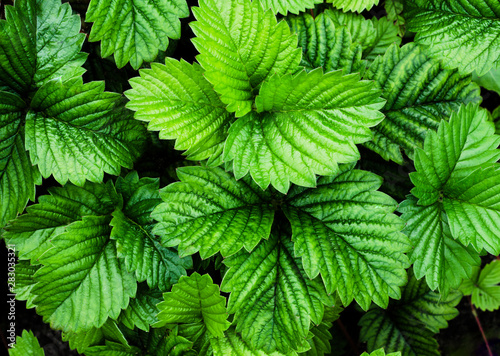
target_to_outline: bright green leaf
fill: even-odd
[[[400,298],[400,287],[406,283],[406,270],[408,261],[404,253],[410,249],[410,244],[405,235],[399,232],[403,226],[402,222],[393,212],[397,205],[393,199],[381,192],[376,191],[382,183],[382,179],[374,174],[358,170],[352,170],[347,166],[341,166],[341,172],[337,176],[323,177],[318,180],[318,185],[315,189],[293,188],[287,196],[284,205],[284,211],[291,223],[296,257],[302,257],[305,270],[309,278],[314,278],[320,274],[328,292],[333,293],[336,289],[344,305],[348,305],[354,298],[364,310],[368,309],[372,301],[385,308],[390,298]]]
[[[479,268],[476,268],[470,280],[465,280],[460,289],[465,295],[472,295],[471,300],[474,305],[478,308],[485,311],[492,311],[497,310],[500,306],[500,260],[495,260],[487,264],[480,272]]]
[[[179,282],[173,286],[172,291],[164,294],[164,301],[158,304],[159,313],[158,318],[161,324],[172,323],[190,323],[202,321],[213,336],[217,337],[221,337],[230,324],[227,320],[226,305],[226,299],[220,293],[219,286],[214,283],[208,274],[201,275],[196,272],[188,277],[184,276],[180,278]]]
[[[383,348],[381,348],[379,349],[374,351],[369,354],[366,352],[362,352],[364,353],[360,355],[362,356],[401,356],[401,352],[397,352],[386,354]]]
[[[233,160],[234,173],[237,179],[245,176],[248,172],[261,188],[266,189],[270,183],[283,194],[287,192],[291,182],[299,185],[311,187],[316,186],[316,174],[325,175],[335,174],[338,170],[338,163],[352,162],[359,159],[359,153],[355,144],[368,141],[373,137],[370,128],[382,120],[382,115],[378,110],[383,106],[383,102],[379,97],[380,92],[372,88],[372,83],[359,80],[359,75],[355,74],[343,76],[340,70],[323,74],[321,68],[308,73],[303,71],[296,75],[274,76],[264,83],[256,100],[258,113],[253,112],[239,119],[231,126],[224,151],[225,160]]]
[[[500,65],[500,2],[479,0],[413,0],[406,3],[405,13],[408,23],[408,30],[417,33],[415,40],[418,43],[426,46],[426,50],[429,55],[442,60],[445,65],[450,68],[458,67],[461,73],[470,73],[475,70],[479,76],[488,72],[492,67]]]
[[[332,3],[336,7],[343,10],[345,12],[350,11],[361,12],[365,10],[370,10],[373,6],[378,4],[379,0],[327,0],[328,3]]]
[[[271,75],[281,75],[295,71],[300,61],[300,51],[297,47],[297,39],[295,35],[291,35],[285,20],[278,24],[272,11],[264,11],[258,1],[242,0],[199,0],[199,8],[192,8],[197,21],[190,24],[197,37],[192,40],[200,54],[196,58],[205,70],[205,77],[211,82],[230,112],[235,112],[237,117],[243,116],[252,110],[253,100],[262,82]]]
[[[39,261],[44,265],[35,275],[36,284],[31,291],[37,296],[34,302],[37,307],[37,313],[43,316],[45,322],[50,322],[52,328],[76,332],[83,331],[102,326],[108,317],[116,319],[122,309],[128,307],[129,299],[135,295],[137,286],[134,277],[126,271],[125,267],[116,256],[116,250],[114,244],[109,237],[111,228],[109,226],[110,218],[106,216],[86,216],[82,220],[69,225],[65,233],[59,235],[53,239],[54,248],[48,250]]]
[[[5,20],[0,20],[0,82],[19,93],[28,93],[55,78],[67,79],[83,74],[84,70],[80,67],[85,61],[86,55],[80,52],[85,36],[80,30],[81,21],[78,15],[74,15],[69,3],[61,4],[61,0],[17,0],[14,7],[10,6],[5,7]]]
[[[43,177],[53,176],[59,183],[64,184],[69,180],[78,185],[83,185],[85,179],[96,182],[102,181],[104,172],[118,175],[122,166],[130,168],[140,153],[145,139],[144,127],[123,108],[122,98],[119,94],[104,92],[104,83],[100,82],[83,83],[81,77],[64,82],[52,81],[38,90],[31,103],[32,111],[28,112],[26,120],[26,147],[30,152],[31,163],[38,165]]]
[[[322,3],[324,0],[260,0],[262,6],[265,10],[270,9],[275,13],[279,12],[284,15],[287,15],[287,11],[291,13],[296,14],[307,9],[314,8],[315,4]]]
[[[168,38],[179,39],[181,30],[179,18],[190,16],[186,0],[135,1],[131,0],[120,0],[116,1],[100,0],[91,0],[86,15],[86,22],[94,22],[89,37],[89,41],[101,41],[101,57],[106,57],[114,53],[115,62],[120,69],[129,62],[134,69],[138,69],[144,61],[149,62],[154,60],[157,56],[159,51],[166,51],[169,42]]]
[[[477,76],[477,75],[474,71],[473,75],[473,80],[479,85],[484,88],[488,90],[494,91],[500,95],[500,63],[499,65],[491,69],[485,74],[481,76]]]
[[[16,337],[15,347],[8,350],[9,356],[45,356],[44,350],[40,346],[38,341],[36,337],[34,336],[32,331],[23,330],[22,336]]]
[[[178,168],[177,173],[181,181],[169,185],[161,191],[161,196],[164,202],[155,209],[152,216],[159,222],[155,228],[154,233],[161,236],[162,242],[165,246],[177,246],[182,257],[199,251],[202,258],[206,258],[220,251],[223,256],[234,254],[243,247],[250,252],[262,238],[268,238],[275,213],[271,203],[271,193],[260,190],[250,179],[244,179],[237,181],[228,173],[219,168],[189,167]]]
[[[34,306],[33,301],[35,297],[31,291],[35,283],[33,276],[40,267],[32,265],[26,260],[19,260],[15,267],[15,277],[11,280],[12,277],[9,274],[8,283],[9,289],[9,293],[15,293],[16,300],[26,301],[26,308],[33,308]]]
[[[253,349],[262,349],[265,353],[270,353],[276,350],[285,354],[291,351],[300,349],[306,341],[311,323],[320,323],[323,317],[323,305],[333,305],[333,299],[327,296],[324,287],[319,279],[311,280],[304,272],[301,261],[294,256],[293,245],[286,233],[275,231],[268,240],[264,240],[250,253],[243,250],[225,259],[224,264],[229,267],[223,279],[221,286],[222,291],[231,292],[228,303],[228,313],[235,313],[234,320],[237,332],[241,333],[243,340]]]
[[[374,80],[382,91],[382,97],[387,101],[382,111],[386,117],[380,124],[373,128],[374,134],[374,140],[365,144],[369,148],[381,155],[386,160],[391,160],[403,164],[402,147],[412,159],[415,148],[423,146],[424,139],[428,129],[436,130],[441,120],[448,119],[454,111],[458,111],[460,103],[479,102],[481,98],[478,86],[471,83],[471,75],[461,76],[457,70],[447,70],[437,61],[428,57],[425,50],[413,43],[405,45],[401,48],[395,45],[389,48],[385,55],[376,59],[366,72],[365,79]]]
[[[164,65],[155,63],[151,64],[151,69],[144,69],[140,71],[141,77],[131,78],[130,83],[133,88],[125,93],[130,100],[126,107],[136,111],[135,118],[142,121],[147,121],[149,130],[159,131],[159,137],[163,139],[176,139],[176,150],[187,150],[188,159],[201,160],[208,158],[212,161],[217,159],[221,155],[229,126],[234,120],[234,114],[228,112],[209,82],[204,78],[202,68],[196,63],[192,65],[182,60],[180,62],[173,59],[167,58]]]

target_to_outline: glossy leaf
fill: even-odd
[[[198,8],[192,8],[197,21],[190,24],[196,36],[192,41],[200,53],[197,57],[198,61],[205,70],[205,77],[211,82],[230,112],[234,112],[237,117],[243,116],[252,110],[253,100],[260,86],[265,79],[274,74],[279,75],[295,71],[300,59],[300,49],[296,48],[297,40],[295,36],[291,35],[286,22],[277,23],[272,11],[264,11],[258,1],[242,0],[201,0]]]
[[[155,209],[152,216],[159,222],[154,229],[154,233],[160,236],[165,246],[178,246],[180,256],[190,255],[199,251],[202,258],[206,258],[220,251],[224,257],[235,253],[244,247],[247,251],[251,251],[262,238],[266,239],[269,235],[274,216],[270,193],[261,191],[250,179],[244,179],[237,181],[228,173],[219,168],[189,167],[184,167],[176,170],[181,182],[173,183],[161,190],[161,198],[165,201]]]
[[[399,232],[403,226],[402,221],[392,213],[396,208],[396,201],[383,193],[376,191],[382,183],[382,179],[374,174],[358,170],[351,170],[349,166],[342,166],[339,175],[319,178],[316,189],[293,188],[285,199],[284,210],[292,226],[295,256],[302,257],[305,271],[309,278],[314,278],[320,274],[328,292],[338,292],[343,304],[348,305],[354,298],[365,311],[373,301],[382,307],[386,307],[390,298],[400,298],[400,289],[406,282],[406,271],[408,261],[404,253],[410,249],[410,244],[405,235]]]
[[[134,69],[138,69],[144,61],[149,62],[154,60],[157,56],[159,51],[166,51],[169,42],[168,38],[179,39],[181,30],[179,18],[190,16],[186,0],[135,1],[129,0],[108,1],[104,0],[91,0],[86,15],[86,22],[94,22],[89,37],[89,41],[101,41],[101,54],[104,58],[114,53],[115,62],[120,69],[129,62]]]
[[[414,0],[407,3],[405,10],[408,23],[408,29],[417,33],[415,41],[425,46],[430,55],[443,61],[446,66],[450,68],[458,67],[461,73],[470,73],[475,70],[480,77],[493,67],[500,64],[500,3],[494,1],[472,0]]]
[[[213,284],[212,280],[208,274],[202,275],[195,273],[188,277],[184,276],[180,278],[179,282],[173,286],[172,291],[164,294],[164,301],[157,305],[160,312],[157,317],[160,321],[160,325],[168,323],[184,323],[203,322],[211,334],[216,337],[221,337],[230,324],[227,320],[226,305],[226,299],[220,295],[220,291],[218,285]]]

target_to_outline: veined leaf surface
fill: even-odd
[[[310,9],[314,8],[315,4],[323,3],[323,0],[260,0],[262,7],[266,10],[270,8],[274,13],[278,12],[286,16],[288,12],[296,14],[306,9]]]
[[[332,3],[336,7],[343,10],[345,12],[350,11],[361,12],[365,10],[370,10],[373,6],[378,4],[379,0],[327,0],[328,3]]]
[[[8,349],[9,356],[45,356],[44,350],[40,346],[38,341],[36,337],[34,336],[32,331],[22,330],[22,336],[17,336],[16,338],[15,347]]]

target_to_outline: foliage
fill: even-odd
[[[492,255],[500,255],[500,110],[481,100],[499,93],[500,4],[478,0],[198,0],[131,0],[103,1],[17,0],[0,14],[0,230],[5,243],[14,246],[18,260],[10,280],[17,299],[25,301],[81,355],[340,355],[349,338],[340,332],[348,314],[358,316],[363,355],[438,355],[440,349],[434,336],[454,318],[463,292],[483,311],[500,307],[498,260],[479,268]],[[44,354],[32,332],[25,331],[9,354]]]

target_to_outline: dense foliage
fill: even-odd
[[[89,0],[18,0],[3,6],[0,24],[0,227],[4,241],[17,252],[16,276],[10,283],[17,299],[25,301],[78,352],[87,355],[288,355],[343,355],[355,352],[343,346],[340,317],[347,307],[363,313],[358,325],[363,355],[439,355],[439,347],[434,335],[458,314],[456,307],[465,294],[479,309],[494,310],[500,307],[500,262],[494,261],[481,269],[481,262],[500,253],[500,106],[492,112],[481,106],[482,93],[500,91],[500,3],[495,0],[243,0]],[[31,331],[23,331],[10,355],[41,355],[45,354]]]

